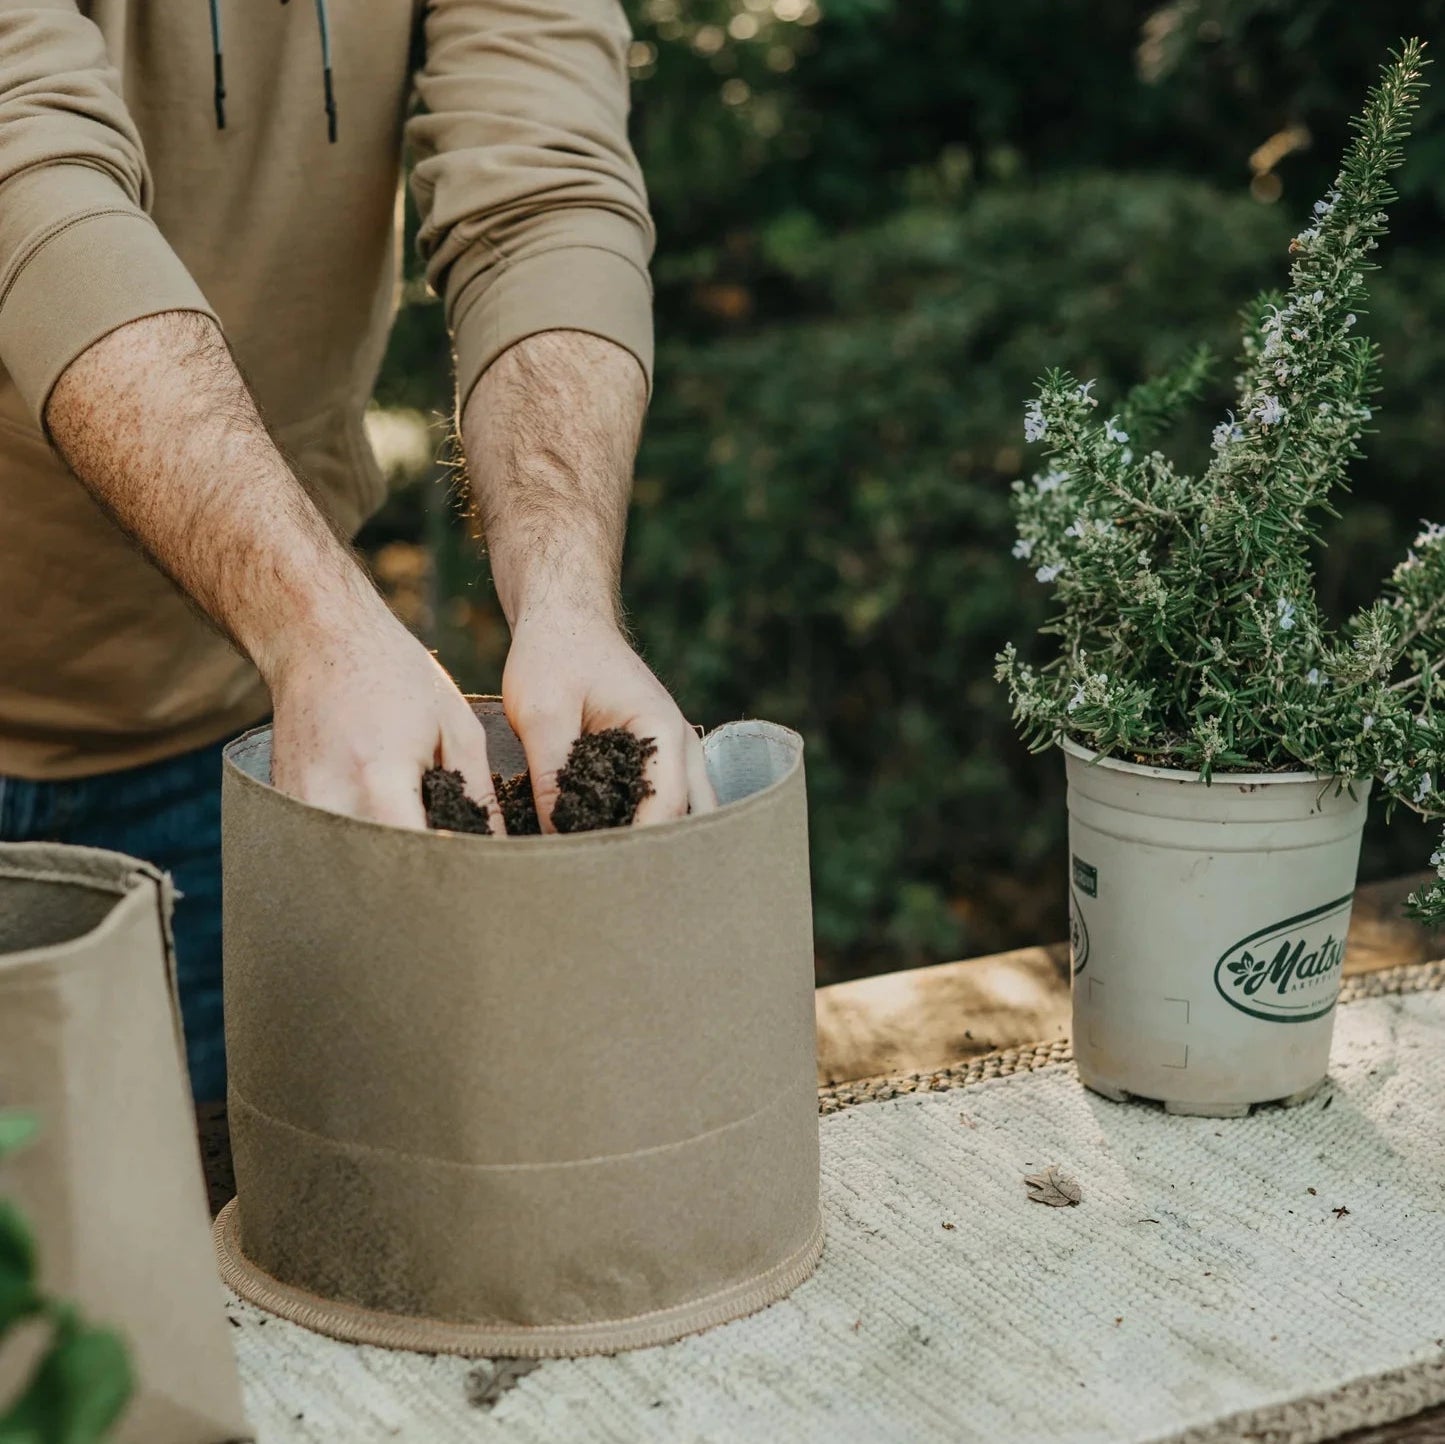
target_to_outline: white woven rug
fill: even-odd
[[[1118,1106],[1083,1092],[1067,1064],[1051,1063],[955,1088],[859,1103],[822,1119],[824,1196],[830,1242],[816,1276],[772,1310],[670,1346],[619,1357],[543,1363],[488,1406],[467,1402],[486,1377],[471,1360],[401,1354],[331,1342],[230,1299],[249,1408],[263,1444],[448,1444],[454,1440],[555,1444],[968,1444],[1135,1444],[1249,1440],[1303,1444],[1445,1401],[1445,996],[1440,964],[1353,985],[1355,1000],[1341,1008],[1331,1086],[1303,1107],[1230,1121],[1168,1117],[1146,1105]],[[1027,1201],[1022,1176],[1056,1162],[1080,1180],[1083,1204],[1055,1209]]]

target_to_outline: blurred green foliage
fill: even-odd
[[[40,1290],[33,1238],[28,1225],[14,1205],[0,1197],[0,1347],[28,1327],[42,1329],[46,1341],[32,1370],[14,1399],[0,1399],[0,1444],[100,1444],[120,1416],[132,1392],[132,1375],[125,1346],[116,1332],[87,1324],[72,1306],[46,1297]],[[30,1143],[37,1129],[29,1115],[0,1112],[0,1157]]]
[[[1096,377],[1106,398],[1201,338],[1229,350],[1238,306],[1286,271],[1285,242],[1327,183],[1348,122],[1384,52],[1404,33],[1438,33],[1445,0],[1180,0],[1156,6],[1101,0],[634,0],[634,132],[659,219],[657,387],[640,464],[624,591],[644,653],[699,722],[759,714],[798,727],[807,737],[821,977],[828,978],[1063,936],[1062,768],[1023,752],[990,674],[997,645],[1031,633],[1041,603],[1028,572],[1010,559],[1007,486],[1020,464],[1022,402],[1047,364]],[[1386,387],[1378,432],[1320,566],[1325,599],[1341,612],[1372,593],[1423,515],[1445,517],[1435,464],[1445,441],[1442,216],[1445,211],[1445,125],[1438,85],[1420,122],[1367,328],[1383,347]],[[428,617],[448,665],[470,686],[496,688],[506,638],[453,504],[419,487],[401,491],[370,537],[426,540],[438,561]],[[451,393],[439,309],[411,282],[378,400],[442,415]],[[1366,875],[1413,868],[1432,844],[1403,823],[1368,834]],[[1202,449],[1228,377],[1188,433]]]

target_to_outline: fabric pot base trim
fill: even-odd
[[[347,1342],[392,1349],[493,1357],[541,1358],[609,1354],[670,1343],[691,1334],[755,1313],[789,1294],[812,1274],[825,1245],[821,1214],[806,1245],[765,1272],[708,1297],[634,1318],[558,1326],[480,1325],[386,1313],[319,1297],[274,1279],[247,1259],[242,1248],[239,1200],[231,1200],[215,1220],[214,1237],[222,1280],[244,1299],[273,1314],[311,1330]]]

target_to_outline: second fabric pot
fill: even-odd
[[[656,827],[560,837],[496,839],[391,829],[316,810],[269,787],[269,731],[254,732],[228,749],[225,784],[226,973],[231,1126],[239,1196],[217,1223],[223,1274],[245,1296],[300,1323],[343,1338],[397,1347],[519,1356],[605,1352],[665,1341],[766,1305],[807,1277],[820,1250],[809,867],[800,738],[783,728],[752,721],[720,729],[705,744],[720,810]],[[521,751],[495,705],[480,704],[496,769],[521,770]]]
[[[107,1444],[226,1444],[254,1438],[245,1420],[236,1365],[208,1239],[206,1206],[173,986],[170,879],[144,861],[103,850],[46,843],[0,843],[0,1109],[33,1116],[40,1134],[0,1166],[0,1199],[14,1204],[34,1235],[42,1292],[76,1306],[87,1323],[114,1329],[124,1341],[133,1377],[131,1397]],[[34,1335],[4,1338],[0,1353],[0,1415],[4,1415],[33,1366]],[[47,1400],[70,1391],[64,1367],[48,1377]],[[6,1334],[7,1306],[18,1300],[0,1292],[0,1335]]]

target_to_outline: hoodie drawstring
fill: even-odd
[[[225,126],[225,95],[223,60],[223,46],[219,0],[210,0],[210,16],[213,50],[214,74],[214,99],[217,128],[223,130]]]
[[[329,142],[335,143],[338,135],[337,109],[334,92],[331,41],[327,0],[314,0],[321,46],[323,69],[323,92]],[[217,128],[224,129],[226,124],[225,109],[226,91],[224,81],[223,38],[220,10],[220,0],[209,0],[210,21],[213,47],[214,81],[214,99]],[[287,4],[290,0],[281,0],[282,5]]]
[[[334,93],[330,33],[327,0],[315,0],[323,64],[324,99],[328,126],[328,136],[331,144],[337,141],[337,110]]]

